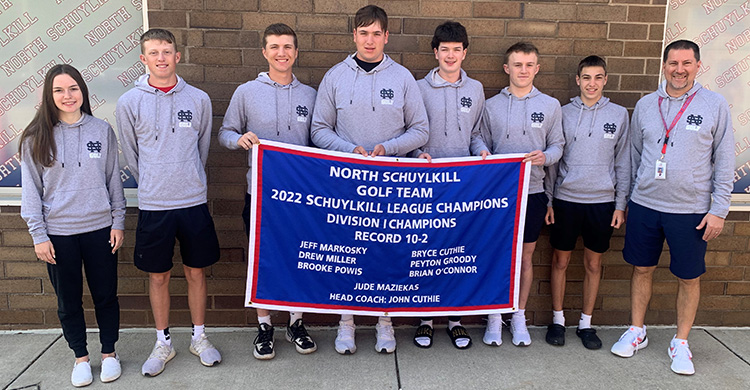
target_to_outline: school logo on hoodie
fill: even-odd
[[[298,105],[296,108],[297,117],[297,121],[300,122],[307,122],[307,118],[309,114],[309,110],[306,106]]]
[[[700,129],[700,123],[701,125],[703,119],[701,115],[695,115],[692,114],[688,115],[687,120],[688,125],[686,126],[686,130],[697,131],[701,130]]]
[[[92,158],[101,158],[101,150],[102,146],[100,141],[89,141],[86,146],[90,153],[89,152],[89,157]]]
[[[544,119],[544,114],[541,112],[533,112],[531,115],[531,120],[532,122],[531,127],[534,128],[542,128],[543,123]]]
[[[184,127],[188,128],[192,126],[191,122],[193,117],[192,112],[189,110],[181,110],[177,113],[177,117],[179,121],[179,127]]]
[[[617,127],[615,123],[606,123],[603,125],[604,137],[606,139],[614,139],[616,130],[617,130]]]
[[[464,113],[470,113],[472,104],[472,99],[469,97],[462,97],[460,101],[461,106],[460,111]]]
[[[381,89],[380,93],[381,99],[381,104],[384,105],[393,105],[394,101],[394,91],[391,89],[387,89],[383,88],[385,89]]]

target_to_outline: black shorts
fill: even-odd
[[[548,199],[545,193],[528,194],[524,234],[524,243],[532,243],[538,240],[544,221],[546,215]]]
[[[179,240],[183,265],[194,268],[203,268],[218,262],[220,255],[219,244],[212,218],[208,210],[207,203],[187,208],[159,211],[139,210],[134,257],[135,266],[140,270],[151,273],[161,273],[169,271],[173,265],[172,259],[174,252],[175,238]]]
[[[250,213],[251,199],[251,195],[247,193],[245,195],[243,211],[242,212],[242,216],[244,224],[246,235],[250,236],[249,235]]]
[[[553,204],[555,223],[550,226],[550,243],[553,248],[562,251],[572,251],[575,247],[577,239],[579,235],[583,237],[584,247],[596,253],[605,253],[609,248],[613,229],[611,225],[612,217],[616,207],[614,202],[588,204],[565,201],[554,197]]]

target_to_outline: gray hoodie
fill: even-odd
[[[722,218],[726,217],[730,204],[734,170],[734,143],[730,112],[727,101],[719,94],[703,88],[698,82],[685,94],[676,98],[670,97],[665,90],[666,83],[662,82],[657,91],[647,95],[638,101],[631,122],[632,199],[635,203],[661,212],[683,214],[702,214],[707,212]],[[670,125],[685,101],[692,93],[696,95],[670,134],[668,145],[663,160],[666,164],[666,179],[655,179],[655,162],[662,157],[661,151],[666,132],[659,111],[658,97],[664,98],[661,106],[667,125]]]
[[[561,118],[561,107],[557,100],[541,92],[535,87],[526,95],[519,98],[512,95],[507,86],[499,93],[486,101],[485,111],[482,120],[482,133],[486,148],[494,154],[511,153],[527,153],[540,149],[545,155],[545,167],[552,166],[561,158],[565,141],[563,137]],[[543,180],[545,175],[545,170],[540,166],[532,166],[529,187],[529,194],[544,192]]]
[[[176,86],[167,93],[149,85],[147,74],[140,77],[133,88],[120,97],[117,104],[116,115],[122,151],[131,172],[138,184],[139,210],[167,210],[191,207],[207,202],[207,182],[205,169],[211,137],[212,110],[208,94],[189,85],[179,76]]]
[[[479,154],[483,145],[481,138],[480,124],[485,102],[483,87],[480,82],[468,77],[463,69],[460,70],[460,79],[455,83],[450,83],[440,78],[437,66],[423,78],[417,81],[428,115],[430,132],[429,139],[426,145],[414,151],[412,155],[416,157],[425,152],[429,154],[434,158],[451,157],[460,157]]]
[[[423,101],[415,80],[408,70],[385,55],[381,63],[368,73],[358,66],[352,55],[330,69],[325,75],[319,87],[311,131],[311,138],[314,144],[324,149],[346,152],[352,152],[359,145],[370,151],[378,144],[384,145],[386,156],[403,156],[425,144],[429,136],[428,121]]]
[[[52,128],[56,146],[56,159],[51,167],[44,167],[33,162],[29,140],[24,142],[22,154],[22,196],[21,215],[29,227],[35,245],[49,240],[48,234],[66,236],[89,232],[110,226],[114,229],[124,230],[125,201],[119,167],[117,138],[111,126],[106,122],[84,113],[79,121],[73,124],[59,123]]]
[[[614,202],[617,210],[625,210],[630,186],[630,146],[628,137],[629,119],[627,110],[623,107],[610,102],[609,98],[601,97],[593,106],[587,107],[578,95],[568,104],[562,107],[562,120],[565,143],[563,156],[557,164],[548,170],[549,178],[545,178],[545,185],[549,198],[554,186],[554,198],[577,203],[599,203]]]
[[[229,149],[236,150],[242,148],[236,144],[243,134],[247,132],[253,132],[261,139],[284,142],[290,144],[308,146],[310,142],[310,127],[316,94],[314,89],[301,83],[295,76],[289,85],[282,85],[271,80],[266,72],[261,72],[256,79],[245,83],[239,86],[234,93],[226,112],[218,136],[219,143]],[[251,169],[247,171],[248,194],[251,190]],[[248,153],[248,167],[252,166],[252,153]]]

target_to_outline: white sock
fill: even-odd
[[[592,316],[581,313],[581,316],[579,322],[578,329],[586,329],[591,328],[591,320]]]
[[[641,328],[642,327],[637,327],[633,325],[631,325],[631,328],[635,330],[639,336],[645,336],[646,332],[646,328],[645,325]]]
[[[269,315],[265,315],[267,316],[258,316],[258,319],[259,325],[263,323],[268,324],[266,325],[271,325],[271,316]]]
[[[354,326],[354,320],[353,315],[349,314],[342,314],[341,317],[340,321],[347,324],[347,325],[351,325]]]
[[[448,324],[448,329],[451,330],[456,326],[460,326],[461,324],[461,322],[459,321],[450,321],[449,319]]]
[[[378,319],[378,324],[381,326],[392,326],[392,321],[390,317],[380,316]]]
[[[162,330],[157,329],[157,340],[158,340],[167,345],[171,345],[171,337],[169,332],[169,328],[168,327]]]
[[[204,333],[205,324],[201,325],[193,325],[192,332],[192,340],[197,340],[201,337],[199,336]]]
[[[565,326],[565,320],[564,313],[561,309],[561,311],[557,311],[553,310],[553,323],[558,325]]]
[[[290,313],[289,325],[293,325],[297,320],[302,319],[303,313],[301,312],[290,312],[289,315]]]
[[[430,338],[425,336],[426,337],[415,337],[415,341],[420,345],[424,347],[430,345]],[[420,326],[425,325],[429,325],[427,326],[433,327],[433,320],[421,320],[420,322]]]
[[[492,314],[488,314],[488,320],[491,319],[502,320],[502,314],[498,313],[494,313]]]
[[[516,317],[516,318],[520,317],[525,319],[525,309],[520,309],[512,315],[514,316],[512,317]]]

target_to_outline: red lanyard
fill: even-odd
[[[674,119],[668,128],[662,110],[661,105],[664,99],[663,97],[658,97],[658,105],[659,111],[666,133],[661,151],[662,157],[666,154],[667,146],[671,130],[673,129],[691,102],[698,91],[697,91],[686,99],[681,108]]]

